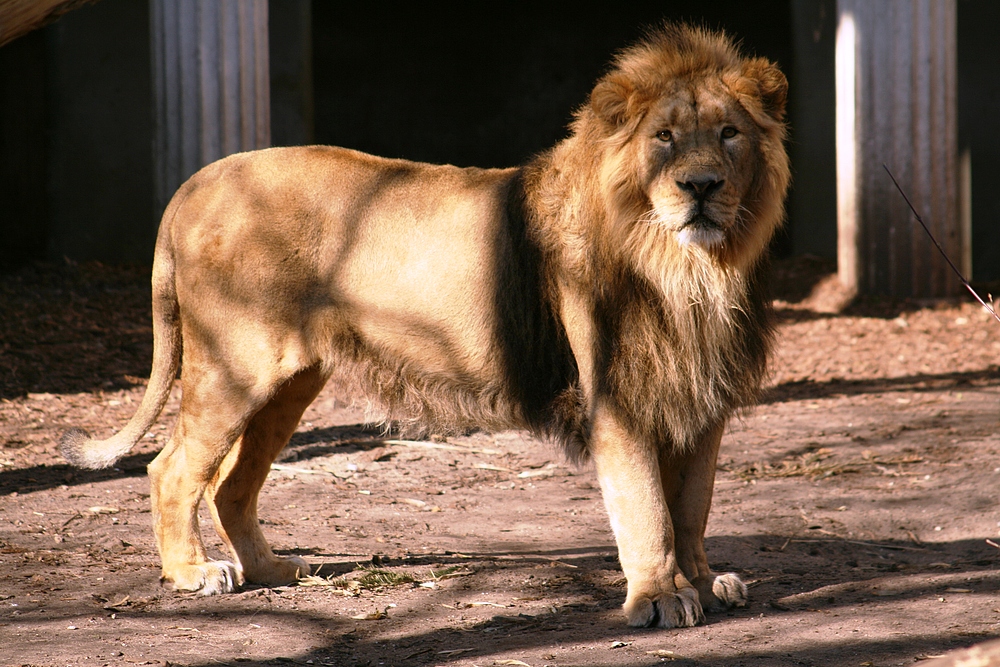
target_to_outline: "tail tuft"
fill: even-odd
[[[93,469],[107,468],[113,465],[123,453],[119,448],[105,446],[112,441],[94,441],[88,432],[79,428],[72,428],[64,433],[60,441],[59,449],[64,458],[73,465],[84,468]]]
[[[73,465],[80,466],[84,466],[87,459],[86,454],[85,445],[91,438],[90,434],[85,430],[78,428],[72,428],[64,433],[60,441],[59,448],[61,453],[66,460]]]

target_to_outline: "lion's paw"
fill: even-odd
[[[228,561],[212,561],[204,563],[191,565],[186,565],[171,569],[169,573],[165,570],[161,578],[161,583],[179,591],[195,591],[207,596],[232,592],[240,586],[242,580],[235,565]]]
[[[717,598],[728,607],[745,607],[748,601],[748,592],[747,587],[735,573],[727,573],[716,576],[712,586],[712,591],[716,598]]]
[[[748,594],[746,586],[735,573],[727,573],[714,576],[693,582],[699,593],[703,608],[708,612],[715,612],[724,611],[733,607],[745,607],[748,601]]]
[[[290,584],[311,574],[311,566],[303,558],[296,556],[289,557],[273,557],[259,567],[252,570],[248,569],[243,572],[247,582],[268,586],[277,586]]]
[[[704,621],[704,614],[695,588],[685,587],[673,592],[663,593],[653,597],[642,595],[627,599],[624,607],[629,625],[635,627],[656,627],[665,628],[692,627]]]

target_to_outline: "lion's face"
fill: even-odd
[[[672,232],[680,245],[696,245],[707,249],[722,245],[740,225],[747,224],[741,204],[748,195],[756,168],[757,155],[753,147],[759,142],[759,130],[749,115],[718,80],[707,80],[694,85],[678,84],[651,107],[634,136],[641,163],[648,166],[647,191],[651,206],[648,218],[652,224],[661,225]]]
[[[729,43],[705,32],[683,30],[664,33],[620,55],[616,68],[599,81],[592,92],[589,107],[578,116],[579,131],[590,130],[602,149],[600,175],[602,191],[614,207],[611,238],[626,238],[639,266],[658,265],[652,272],[678,265],[677,254],[697,263],[710,258],[728,266],[745,267],[759,256],[783,218],[783,202],[789,179],[788,159],[783,146],[785,131],[783,120],[788,81],[776,66],[762,58],[742,58]]]

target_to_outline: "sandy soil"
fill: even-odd
[[[821,261],[799,260],[780,264],[776,287],[780,337],[771,385],[761,407],[733,422],[723,442],[707,547],[714,568],[739,572],[750,585],[750,607],[710,617],[703,627],[669,631],[627,629],[620,611],[626,590],[592,469],[568,466],[553,448],[517,432],[473,435],[440,442],[386,441],[326,390],[311,408],[261,494],[264,530],[278,552],[301,554],[314,566],[314,577],[296,587],[256,588],[210,599],[161,589],[144,469],[170,433],[179,396],[175,395],[154,431],[112,471],[90,472],[68,468],[56,452],[57,435],[72,425],[106,436],[130,417],[149,371],[151,338],[146,270],[83,266],[36,266],[0,279],[0,665],[238,664],[387,665],[543,665],[858,666],[907,665],[1000,636],[1000,324],[967,300],[920,303],[865,302],[828,314],[839,298]],[[204,512],[203,530],[217,557],[220,545]]]

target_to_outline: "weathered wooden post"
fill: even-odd
[[[178,186],[202,166],[232,153],[266,147],[270,144],[270,113],[267,0],[151,0],[150,10],[154,111],[154,170],[157,219]]]
[[[839,0],[836,54],[837,116],[838,250],[839,277],[845,286],[856,293],[927,297],[950,295],[962,287],[918,225],[882,167],[884,162],[891,169],[942,246],[958,265],[963,259],[963,227],[959,213],[956,81],[956,1],[950,0]]]

